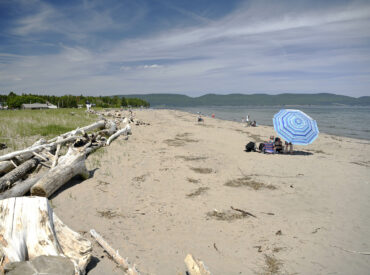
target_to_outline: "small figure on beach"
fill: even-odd
[[[213,118],[215,118],[215,114],[213,112],[212,117]]]
[[[253,127],[256,127],[257,125],[256,121],[253,121],[253,123],[252,121],[250,125]]]
[[[283,144],[280,138],[278,137],[276,137],[275,140],[274,144],[274,148],[276,153],[283,153]]]
[[[201,114],[199,114],[197,120],[199,124],[201,122],[204,123],[204,120],[201,116]]]

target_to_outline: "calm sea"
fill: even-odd
[[[201,112],[204,116],[210,116],[214,113],[217,118],[228,120],[241,122],[243,117],[249,114],[251,121],[256,120],[257,124],[272,126],[273,124],[272,119],[275,113],[284,108],[289,109],[299,109],[307,114],[317,121],[320,132],[341,136],[370,140],[370,107],[317,106],[313,106],[307,107],[297,106],[281,107],[277,106],[265,107],[244,107],[181,107],[173,108],[193,113]]]

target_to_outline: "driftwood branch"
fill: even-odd
[[[98,234],[94,229],[90,229],[90,233],[96,240],[113,259],[118,264],[125,270],[125,274],[132,275],[137,275],[139,274],[135,267],[130,267],[130,266],[127,261],[119,255],[118,251],[116,251]]]
[[[195,259],[193,257],[191,254],[188,254],[185,259],[184,261],[187,267],[188,273],[191,275],[208,275],[212,274],[210,272],[205,266],[203,262]]]
[[[36,167],[39,162],[40,162],[38,158],[33,158],[23,163],[13,170],[7,174],[0,178],[0,191],[3,191],[8,188],[11,187],[12,184],[20,179],[24,176],[31,170]]]
[[[65,138],[55,142],[44,144],[34,146],[23,150],[12,152],[8,154],[0,156],[0,161],[8,160],[19,156],[29,154],[31,153],[32,156],[33,152],[39,152],[45,149],[49,149],[50,150],[59,144],[63,144],[75,140],[80,137],[76,136],[71,136],[66,138]]]
[[[52,168],[53,168],[57,165],[59,156],[60,148],[61,148],[61,144],[58,144],[57,147],[54,159],[52,164]]]
[[[235,208],[232,206],[231,205],[231,209],[242,213],[243,215],[247,216],[247,215],[251,216],[255,218],[257,218],[256,216],[247,211],[241,209]]]
[[[103,128],[105,126],[105,122],[104,120],[100,120],[100,121],[94,123],[90,125],[80,128],[77,129],[63,134],[48,141],[49,143],[54,142],[58,140],[58,138],[64,138],[72,135],[73,136],[83,134],[86,132],[99,128]]]
[[[127,133],[131,133],[131,127],[129,124],[127,125],[122,129],[118,131],[114,134],[109,137],[107,141],[107,145],[111,145],[110,144],[114,139],[123,134]]]

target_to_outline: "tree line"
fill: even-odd
[[[9,109],[21,108],[22,104],[39,103],[46,103],[48,102],[57,106],[60,108],[76,108],[80,105],[84,105],[88,103],[93,104],[97,107],[101,107],[105,108],[114,107],[118,108],[131,106],[132,107],[149,107],[150,105],[147,101],[137,98],[127,98],[120,96],[100,96],[96,97],[92,96],[82,96],[84,95],[76,96],[72,95],[56,96],[45,95],[25,94],[18,95],[11,91],[8,95],[0,95],[0,103],[6,104]]]

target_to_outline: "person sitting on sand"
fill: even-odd
[[[282,153],[283,151],[283,146],[282,142],[280,138],[276,137],[275,140],[274,144],[274,148],[277,153]]]
[[[197,121],[199,122],[197,123],[204,122],[204,119],[200,116],[202,115],[199,115]]]
[[[256,127],[257,126],[256,121],[253,121],[251,124],[252,127]]]
[[[293,154],[293,146],[291,142],[289,142],[285,141],[285,152],[288,153],[288,148],[289,146],[289,150],[290,154]]]

